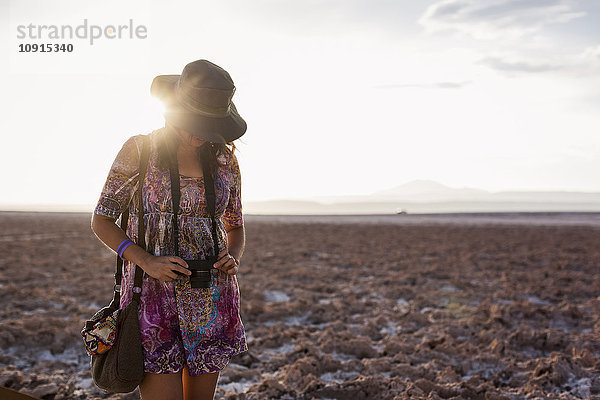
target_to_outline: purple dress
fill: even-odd
[[[190,376],[221,371],[233,356],[247,350],[244,327],[239,314],[240,297],[237,277],[213,270],[209,289],[191,289],[188,276],[180,276],[173,282],[160,281],[144,273],[139,318],[145,362],[145,373],[176,373],[187,364]],[[172,210],[169,171],[158,166],[157,139],[165,132],[163,128],[150,133],[151,150],[147,173],[143,186],[145,235],[148,251],[155,256],[175,254],[172,241]],[[116,219],[129,206],[130,214],[127,235],[137,243],[138,206],[138,167],[142,144],[142,135],[136,135],[127,140],[114,161],[94,213]],[[180,176],[181,195],[179,217],[179,255],[185,259],[203,259],[209,255],[212,247],[211,222],[205,200],[203,178]],[[236,155],[227,160],[223,155],[220,160],[224,165],[220,167],[215,181],[217,233],[220,253],[227,245],[226,225],[243,226],[240,191],[241,177]],[[124,265],[120,308],[124,308],[131,300],[135,265],[126,260]]]

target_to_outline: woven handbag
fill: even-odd
[[[139,326],[138,312],[143,278],[143,270],[136,264],[135,271],[132,300],[125,308],[120,309],[120,296],[123,260],[117,255],[115,278],[115,285],[113,289],[113,298],[110,304],[96,312],[92,318],[86,322],[81,332],[86,347],[86,351],[91,358],[90,362],[93,381],[100,388],[113,393],[127,393],[135,390],[144,377],[144,359]],[[150,151],[149,136],[144,136],[144,142],[139,167],[139,201],[138,212],[139,216],[143,216],[143,187]],[[138,217],[138,245],[145,249],[145,233],[143,217]],[[127,210],[121,214],[120,227],[126,232],[129,214]]]

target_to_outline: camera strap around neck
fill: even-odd
[[[181,195],[180,188],[180,178],[176,150],[174,149],[171,153],[169,169],[170,175],[171,192],[173,213],[172,227],[173,233],[173,240],[175,255],[179,257],[179,236],[178,215]],[[218,247],[216,223],[215,217],[216,199],[214,181],[208,160],[204,156],[201,160],[204,178],[204,183],[205,195],[208,211],[211,219],[212,225],[213,253],[215,260],[218,255]]]

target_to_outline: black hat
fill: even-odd
[[[155,77],[151,86],[151,93],[165,103],[166,109],[164,115],[167,122],[190,133],[191,134],[207,141],[221,143],[230,142],[242,136],[247,128],[246,123],[238,113],[232,99],[235,89],[234,84],[228,72],[216,65],[206,60],[197,60],[186,65],[181,75],[160,75]]]

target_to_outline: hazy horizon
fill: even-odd
[[[494,212],[498,213],[509,212],[600,212],[600,192],[549,191],[507,191],[489,192],[481,189],[468,187],[458,188],[448,187],[437,182],[416,180],[385,190],[366,195],[346,196],[338,195],[301,198],[287,198],[243,202],[243,212],[247,214],[304,215],[323,214],[327,215],[340,214],[395,214],[401,211],[412,213],[481,213]],[[81,212],[91,212],[94,208],[95,204],[0,204],[0,211]]]

